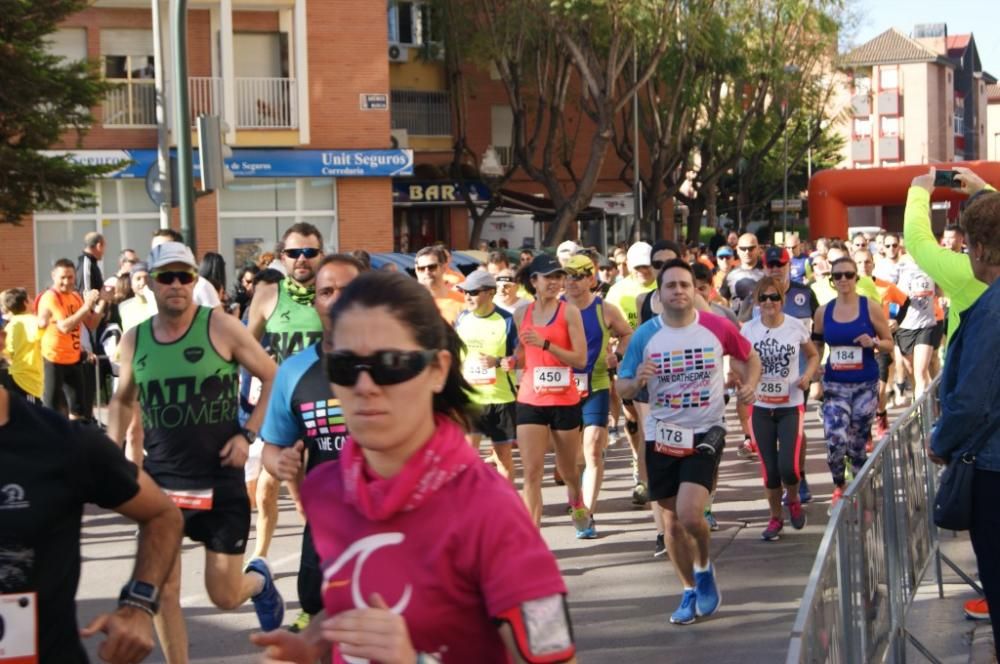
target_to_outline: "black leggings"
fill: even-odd
[[[44,359],[43,364],[44,381],[42,402],[48,408],[73,415],[77,417],[92,417],[92,405],[88,400],[88,396],[94,390],[87,390],[85,382],[85,376],[81,362],[70,364],[57,364]]]
[[[798,483],[801,476],[800,453],[803,442],[803,423],[804,405],[793,407],[782,407],[772,408],[755,406],[751,408],[751,425],[752,437],[758,448],[765,488],[776,489],[783,485],[792,486]]]
[[[297,581],[297,586],[300,603],[302,610],[312,616],[316,615],[324,609],[322,596],[323,576],[320,566],[320,561],[313,542],[310,526],[307,524],[304,531],[301,544],[300,566]]]

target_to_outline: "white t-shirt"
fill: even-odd
[[[933,280],[915,264],[910,263],[902,266],[900,271],[898,286],[910,299],[910,303],[906,315],[900,325],[900,329],[914,330],[932,327],[936,324],[935,309],[935,285]]]
[[[902,261],[898,260],[895,262],[885,258],[880,258],[876,260],[872,273],[873,277],[895,284],[898,284],[900,277],[900,272],[903,265]]]
[[[759,317],[745,323],[740,333],[750,342],[760,357],[762,365],[761,381],[756,390],[757,396],[755,407],[775,408],[780,407],[796,407],[804,403],[803,391],[796,386],[801,376],[800,367],[801,345],[810,339],[809,329],[802,320],[785,315],[783,323],[778,328],[768,328]]]
[[[196,304],[212,308],[220,306],[221,302],[217,291],[213,285],[208,280],[203,277],[199,276],[193,292],[193,298]]]

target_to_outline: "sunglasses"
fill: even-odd
[[[760,294],[757,298],[759,302],[763,303],[768,301],[777,303],[781,301],[781,295],[774,293],[769,293],[765,294]]]
[[[758,248],[757,244],[752,246],[742,246],[738,247],[739,252],[740,251],[747,252],[751,252],[757,249]]]
[[[435,271],[439,268],[439,264],[435,263],[433,264],[429,264],[421,266],[415,266],[416,271],[420,272],[431,271],[431,272]]]
[[[587,273],[567,273],[567,277],[572,281],[581,281],[593,275]]]
[[[857,276],[857,273],[853,271],[849,272],[831,272],[830,278],[838,281],[844,279],[850,280],[853,279]]]
[[[662,269],[666,262],[667,261],[659,260],[652,260],[651,265],[654,269],[658,270]]]
[[[464,290],[462,291],[464,295],[475,297],[489,289],[476,289],[472,290]]]
[[[316,258],[320,254],[320,250],[316,248],[295,248],[291,249],[282,250],[284,255],[292,259],[297,259],[301,257],[308,259]]]
[[[887,249],[894,248],[898,247],[900,245],[897,243],[886,243],[882,246]]]
[[[769,268],[780,268],[785,266],[785,263],[784,263],[777,261],[770,261],[765,265]]]
[[[169,285],[173,284],[175,280],[179,281],[182,285],[189,285],[194,282],[197,277],[197,273],[190,271],[154,271],[149,274],[156,282],[162,285]]]
[[[362,371],[367,372],[376,385],[383,386],[399,384],[411,380],[422,372],[437,356],[438,350],[403,351],[393,350],[382,350],[368,356],[361,356],[345,351],[337,351],[326,354],[326,371],[329,381],[337,385],[350,387],[356,384]]]

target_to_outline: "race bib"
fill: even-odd
[[[832,346],[829,357],[831,369],[840,371],[857,370],[863,368],[863,349],[859,346]]]
[[[0,664],[38,664],[37,643],[37,596],[35,592],[23,593],[0,594]]]
[[[789,384],[787,379],[781,378],[763,378],[757,388],[757,400],[766,403],[785,403],[789,402]]]
[[[661,454],[678,457],[685,457],[693,454],[694,434],[693,430],[682,427],[666,422],[658,420],[656,424],[654,447],[655,451]]]
[[[534,390],[539,393],[552,392],[562,392],[569,388],[571,379],[570,376],[571,372],[569,367],[535,367],[533,374],[533,382]]]
[[[162,489],[179,509],[199,510],[212,510],[214,489],[195,490],[181,489]]]
[[[573,377],[576,388],[582,398],[586,397],[589,393],[589,374],[574,373]]]
[[[496,367],[488,368],[482,365],[478,357],[467,359],[464,365],[463,374],[467,381],[472,385],[478,386],[487,385],[491,385],[496,383]]]

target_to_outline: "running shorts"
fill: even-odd
[[[495,444],[510,443],[516,439],[516,427],[515,422],[517,414],[515,402],[497,404],[489,404],[484,406],[474,424],[474,430],[480,434],[488,438]]]
[[[249,500],[245,483],[236,484],[221,485],[214,488],[212,508],[208,510],[181,509],[184,520],[184,534],[192,540],[203,544],[208,551],[230,555],[245,554],[251,519]]]
[[[584,427],[595,426],[604,427],[608,427],[608,422],[610,402],[610,393],[608,389],[597,390],[590,392],[586,398],[581,402],[582,410],[582,421]]]
[[[712,490],[717,459],[717,455],[697,454],[685,457],[674,457],[656,452],[654,442],[646,441],[645,457],[647,466],[649,495],[651,500],[662,500],[674,497],[678,494],[681,483],[688,482],[703,486],[708,492]],[[695,434],[695,446],[704,435]]]
[[[896,342],[900,352],[905,356],[911,356],[916,345],[927,345],[935,348],[939,347],[943,334],[943,328],[939,325],[915,329],[899,329],[896,334]]]
[[[518,425],[541,425],[557,431],[579,429],[582,425],[582,415],[580,403],[562,406],[537,406],[517,402],[516,409],[516,421]]]

